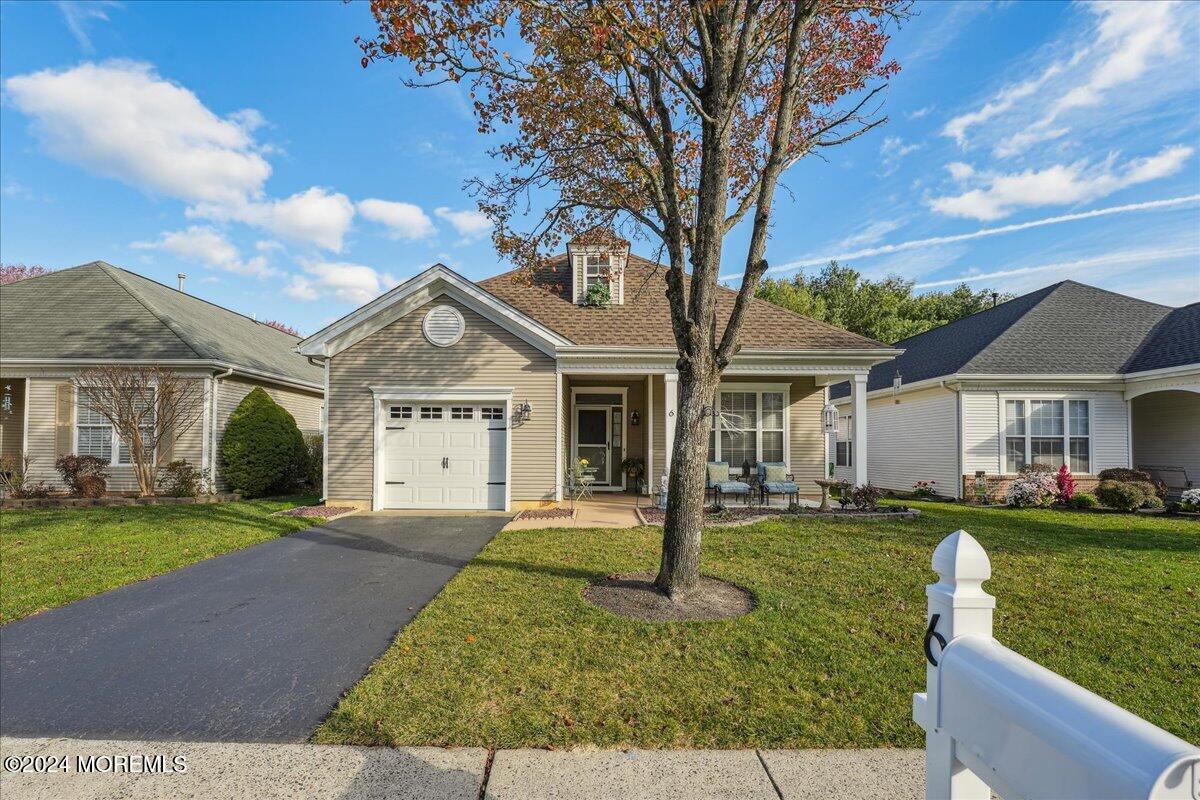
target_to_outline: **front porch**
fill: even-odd
[[[559,484],[555,497],[564,505],[580,495],[576,480],[582,471],[588,478],[588,492],[596,498],[619,493],[653,498],[665,483],[673,447],[678,399],[678,375],[670,368],[639,373],[608,370],[559,371]],[[799,488],[800,500],[818,500],[821,492],[815,481],[826,477],[834,454],[829,438],[834,429],[827,411],[827,386],[849,379],[857,399],[864,395],[866,367],[843,372],[791,364],[788,368],[731,368],[718,387],[709,442],[709,461],[729,463],[731,474],[756,473],[759,463],[782,463]],[[864,415],[854,444],[857,470],[866,475],[866,428]],[[787,505],[787,499],[775,497],[769,503]]]

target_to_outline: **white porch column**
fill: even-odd
[[[658,477],[654,470],[653,448],[654,444],[654,407],[653,374],[647,374],[645,380],[645,434],[646,438],[645,455],[645,482],[647,493],[652,495],[657,484]]]
[[[851,383],[852,409],[853,452],[852,456],[854,476],[854,485],[859,486],[868,484],[867,455],[867,435],[868,431],[867,418],[867,374],[855,374]]]
[[[664,472],[669,474],[672,459],[677,417],[678,393],[678,374],[672,372],[664,375],[664,404],[665,408],[664,421],[665,443]]]

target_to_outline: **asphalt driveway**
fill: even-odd
[[[23,619],[0,628],[0,731],[9,736],[58,736],[152,740],[241,741],[304,741],[389,644],[397,633],[509,520],[495,515],[425,517],[354,515]]]

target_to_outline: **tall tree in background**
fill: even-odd
[[[991,307],[994,301],[992,290],[973,291],[965,282],[949,292],[935,292],[919,295],[913,294],[914,282],[895,276],[874,280],[863,278],[857,271],[833,261],[818,274],[810,277],[802,273],[786,279],[764,279],[756,292],[759,297],[791,310],[884,342],[893,343]],[[996,293],[996,303],[1012,299],[1012,295]]]
[[[506,166],[491,179],[472,181],[481,208],[494,222],[494,240],[501,255],[531,268],[572,235],[602,225],[654,242],[666,260],[666,283],[678,353],[679,397],[658,588],[675,598],[698,585],[704,473],[714,394],[722,373],[737,353],[744,316],[767,267],[765,252],[775,194],[782,173],[806,156],[853,139],[881,123],[875,98],[899,66],[883,58],[888,25],[906,15],[905,0],[846,2],[839,0],[555,0],[372,0],[379,35],[363,42],[363,67],[376,60],[405,59],[415,73],[408,85],[467,82],[479,131],[502,139],[494,153]],[[743,264],[743,278],[729,319],[717,319],[715,304],[725,237],[745,219],[749,246],[734,259]]]

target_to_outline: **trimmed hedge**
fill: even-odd
[[[1158,500],[1154,485],[1145,481],[1129,481],[1105,480],[1100,482],[1095,492],[1097,499],[1108,507],[1124,511],[1133,511],[1141,507],[1151,499]]]
[[[308,451],[304,439],[291,414],[281,407],[261,387],[255,387],[241,402],[231,416],[220,447],[222,463],[221,473],[233,489],[246,497],[280,494],[293,490],[306,475],[308,467]]]

